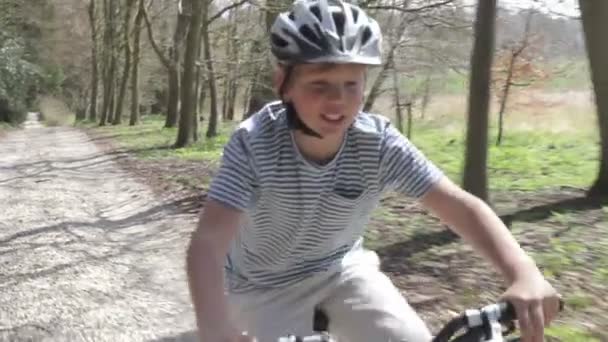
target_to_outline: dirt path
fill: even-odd
[[[35,114],[30,114],[24,130],[10,133],[0,141],[0,341],[193,341],[194,322],[188,295],[184,269],[184,252],[189,233],[193,228],[191,215],[178,214],[172,205],[156,199],[151,190],[118,168],[114,160],[120,156],[103,154],[84,133],[70,128],[47,128],[40,125]]]

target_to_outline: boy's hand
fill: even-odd
[[[522,342],[544,342],[544,327],[548,326],[558,313],[560,309],[560,297],[557,292],[542,275],[538,270],[530,273],[524,274],[515,279],[511,285],[503,295],[501,299],[511,302],[515,308],[521,333]]]

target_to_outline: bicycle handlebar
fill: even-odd
[[[278,342],[333,342],[334,340],[330,337],[326,335],[315,335],[317,336],[313,336],[303,337],[293,336],[283,337],[279,338]]]
[[[461,342],[476,341],[480,341],[482,336],[496,336],[493,334],[498,334],[502,335],[500,328],[500,324],[509,324],[514,323],[517,318],[514,306],[508,302],[500,302],[477,309],[465,310],[465,312],[448,322],[431,342],[448,342],[462,329],[468,328],[470,332],[454,340]],[[327,334],[305,337],[291,336],[283,337],[279,338],[278,342],[331,342],[334,340]],[[564,307],[564,301],[560,299],[559,311],[562,311]],[[498,331],[494,330],[496,327]]]
[[[501,303],[491,304],[476,310],[466,310],[464,313],[448,322],[433,340],[433,342],[447,342],[460,330],[466,328],[473,330],[482,330],[486,336],[490,336],[494,333],[491,330],[491,322],[503,324],[509,324],[515,322],[517,318],[514,306],[508,302],[499,302]],[[559,311],[563,311],[564,303],[560,298],[559,305]]]

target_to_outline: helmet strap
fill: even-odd
[[[285,75],[282,83],[279,88],[279,96],[282,101],[284,106],[286,110],[286,116],[288,127],[293,130],[298,130],[302,131],[305,135],[312,136],[320,139],[324,138],[308,126],[301,120],[293,103],[293,102],[284,100],[284,96],[285,89],[292,76],[293,72],[294,66],[290,64],[285,67],[284,71]]]

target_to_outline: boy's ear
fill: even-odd
[[[277,97],[281,97],[281,94],[279,94],[280,88],[282,85],[285,79],[285,71],[284,66],[280,65],[281,64],[277,64],[274,66],[273,75],[273,88],[274,92]]]

